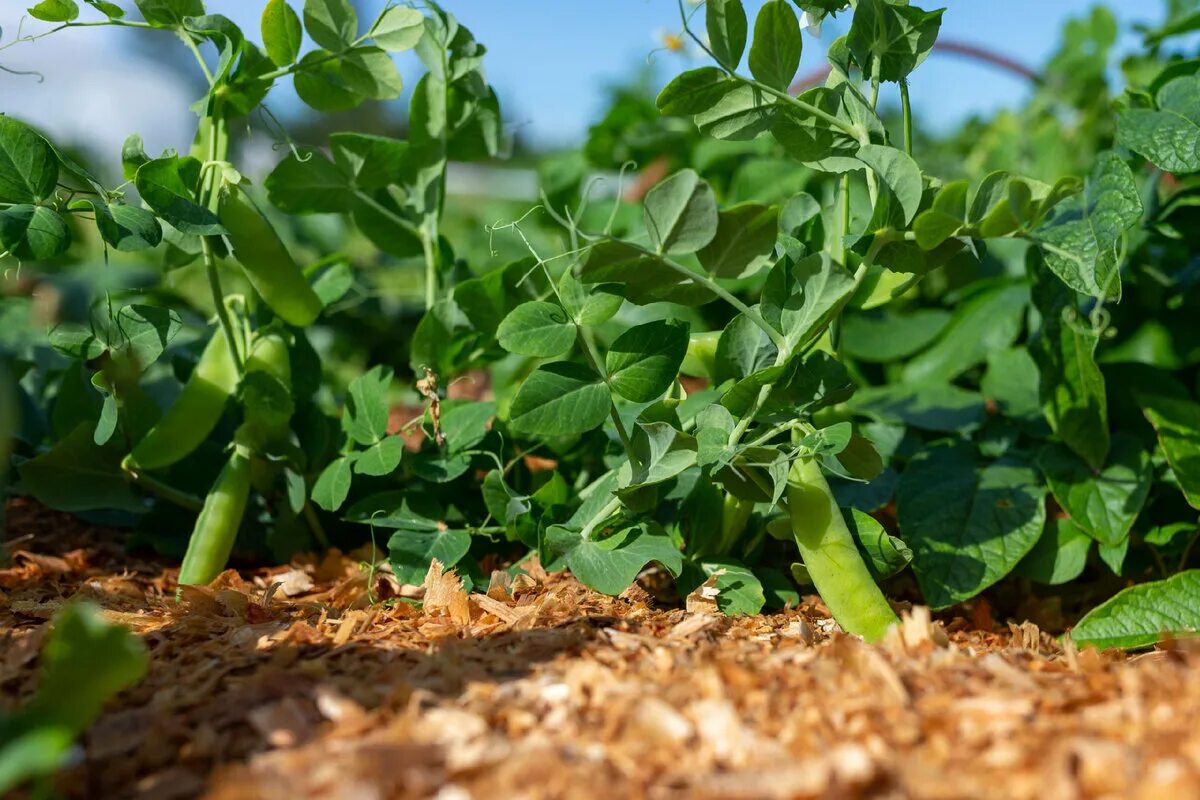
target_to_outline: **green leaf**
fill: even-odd
[[[926,251],[935,249],[948,239],[957,235],[963,226],[963,221],[959,218],[945,213],[936,209],[930,209],[918,214],[913,223],[912,229],[919,247]]]
[[[563,355],[571,349],[576,337],[576,328],[563,309],[555,303],[544,301],[528,301],[514,308],[499,325],[496,334],[499,343],[506,351],[532,357],[548,358]]]
[[[719,385],[730,379],[739,380],[772,366],[778,352],[765,331],[744,314],[739,314],[721,331],[714,358],[714,384]]]
[[[359,46],[348,51],[340,57],[341,74],[350,89],[361,96],[376,100],[387,100],[399,98],[403,88],[402,78],[391,56],[381,48]]]
[[[442,402],[442,431],[445,438],[446,449],[452,453],[458,453],[475,447],[483,440],[496,413],[496,404],[491,402],[451,399]]]
[[[1200,570],[1188,570],[1165,580],[1146,583],[1127,588],[1088,613],[1069,633],[1073,641],[1080,646],[1090,645],[1102,648],[1138,648],[1155,645],[1165,633],[1177,636],[1194,635],[1200,628]]]
[[[47,451],[17,466],[24,488],[42,503],[56,510],[70,512],[110,509],[141,513],[147,510],[141,500],[132,492],[120,467],[121,451],[111,446],[99,447],[94,443],[92,426],[84,421]]]
[[[749,56],[749,68],[754,77],[761,82],[778,90],[787,90],[799,66],[802,44],[798,19],[787,0],[768,0],[757,15]]]
[[[0,211],[0,248],[23,260],[45,261],[56,258],[66,252],[71,242],[70,230],[60,215],[49,207],[21,204]]]
[[[867,78],[877,78],[884,81],[903,81],[927,56],[934,46],[939,31],[943,8],[928,13],[918,7],[881,0],[864,0],[857,5],[845,44]]]
[[[344,261],[339,261],[323,271],[312,283],[312,288],[321,301],[323,306],[327,308],[345,296],[354,285],[354,272],[348,263]]]
[[[280,162],[266,178],[265,184],[270,202],[282,211],[291,214],[320,213],[343,213],[355,203],[354,189],[349,177],[318,149],[304,150],[299,158],[294,152]]]
[[[136,175],[137,169],[150,160],[144,151],[144,145],[141,136],[137,134],[131,134],[124,140],[121,153],[122,167],[122,174],[125,180],[133,180]]]
[[[268,0],[261,18],[261,34],[267,55],[276,66],[284,67],[294,63],[298,55],[303,33],[299,17],[285,0]]]
[[[579,325],[596,326],[612,318],[620,309],[624,301],[622,285],[617,283],[585,284],[576,279],[570,269],[563,273],[558,286],[558,295],[567,314]]]
[[[198,235],[220,235],[226,233],[216,214],[196,202],[195,188],[199,179],[200,163],[192,158],[169,157],[151,160],[139,167],[135,179],[136,188],[143,201],[158,215],[182,233]]]
[[[617,283],[625,285],[623,292],[626,300],[639,305],[664,301],[687,305],[703,305],[716,297],[709,290],[694,279],[670,268],[659,258],[620,241],[606,240],[592,247],[578,274],[579,280],[594,283]]]
[[[1020,332],[1029,301],[1029,290],[1023,283],[1006,283],[973,295],[959,306],[936,342],[906,364],[902,373],[903,381],[912,385],[947,382],[986,360],[988,353],[1011,346]]]
[[[1172,79],[1160,88],[1155,96],[1157,110],[1137,108],[1121,111],[1118,115],[1117,143],[1143,156],[1164,171],[1186,173],[1200,171],[1200,75],[1192,74]]]
[[[965,441],[931,447],[915,456],[902,475],[897,494],[899,522],[902,534],[914,551],[913,567],[925,599],[933,609],[941,609],[970,598],[1008,574],[1036,543],[1045,523],[1044,491],[1034,468],[1008,456],[987,464],[981,461]]]
[[[118,421],[118,410],[115,396],[111,393],[104,396],[101,413],[94,431],[93,442],[98,446],[102,446],[109,442],[116,429]]]
[[[74,0],[43,0],[36,5],[28,9],[28,13],[36,19],[49,22],[70,22],[78,17],[79,9]]]
[[[1073,581],[1081,575],[1086,566],[1087,558],[1093,540],[1069,518],[1059,517],[1048,521],[1045,529],[1035,546],[1014,569],[1014,574],[1044,584],[1059,585]]]
[[[715,599],[718,608],[724,615],[737,616],[759,614],[766,602],[764,588],[759,578],[745,565],[733,559],[722,559],[704,560],[699,564],[687,566],[680,580],[679,590],[681,595],[690,594],[709,579],[716,576],[713,586],[717,591]]]
[[[116,316],[116,327],[123,340],[123,346],[132,356],[142,370],[155,362],[178,333],[182,326],[182,320],[175,310],[138,304],[131,304],[120,309]]]
[[[304,25],[309,35],[318,46],[330,51],[339,52],[350,46],[357,36],[358,21],[354,6],[347,0],[305,0],[303,12]]]
[[[951,313],[940,309],[920,309],[910,313],[904,314],[886,310],[870,313],[846,314],[842,320],[842,346],[845,353],[854,359],[876,363],[887,363],[905,359],[921,351],[937,339],[952,318]]]
[[[141,13],[145,21],[156,27],[181,27],[185,18],[203,16],[205,12],[202,0],[135,0],[135,4]]]
[[[119,19],[124,17],[125,11],[119,6],[106,0],[84,0],[90,5],[111,19]]]
[[[706,4],[706,29],[709,41],[709,47],[719,63],[730,70],[735,70],[740,63],[745,48],[748,29],[747,18],[741,0],[709,0]]]
[[[332,113],[349,110],[361,104],[364,97],[352,84],[348,73],[355,69],[347,60],[332,57],[334,53],[319,49],[308,52],[301,58],[293,79],[295,90],[302,100],[313,109],[325,113]],[[370,83],[370,73],[364,75],[360,68],[355,81]]]
[[[611,399],[608,387],[587,367],[569,362],[557,362],[538,367],[524,382],[514,398],[509,411],[510,422],[514,429],[530,434],[546,436],[558,436],[582,433],[598,427],[608,417],[611,406]]]
[[[97,201],[88,201],[94,211],[97,227],[105,241],[119,251],[132,252],[152,248],[158,245],[162,239],[162,228],[155,215],[144,209],[123,203],[103,204]]]
[[[708,66],[686,71],[673,78],[663,89],[656,98],[656,106],[663,115],[674,116],[687,116],[702,113],[714,107],[736,84],[726,76],[720,68]]]
[[[1055,498],[1082,530],[1104,545],[1114,547],[1127,537],[1148,495],[1153,475],[1150,457],[1135,436],[1119,433],[1113,436],[1106,467],[1098,473],[1069,449],[1059,444],[1049,444],[1039,452],[1038,463]]]
[[[876,519],[865,512],[856,509],[843,509],[843,515],[859,549],[866,557],[866,564],[873,578],[877,581],[887,579],[903,571],[913,561],[913,553],[902,539],[890,535]]]
[[[624,528],[603,539],[582,539],[579,532],[560,526],[552,526],[547,533],[550,547],[564,556],[566,565],[576,578],[591,588],[604,594],[618,595],[631,585],[648,563],[658,562],[673,575],[678,575],[683,566],[681,554],[669,536],[653,523],[644,523]]]
[[[1037,366],[1028,350],[1022,347],[1013,347],[988,353],[987,368],[980,382],[980,390],[984,397],[993,402],[1002,414],[1015,420],[1030,421],[1042,419]]]
[[[854,291],[855,281],[848,271],[825,252],[819,252],[803,258],[793,264],[786,258],[781,260],[771,272],[763,289],[761,309],[764,318],[782,333],[792,348],[804,344],[822,332]]]
[[[660,254],[683,254],[695,252],[709,243],[717,231],[718,213],[715,198],[711,188],[694,170],[684,169],[661,181],[648,192],[644,201],[645,224],[653,249]]]
[[[950,433],[961,433],[974,429],[983,423],[985,416],[984,399],[980,394],[949,384],[936,384],[913,387],[900,384],[859,389],[848,404],[852,411],[872,417],[881,422],[901,423],[925,430]]]
[[[1194,508],[1200,509],[1200,407],[1178,383],[1164,376],[1162,380],[1152,385],[1140,384],[1134,388],[1135,397],[1146,418],[1156,430],[1160,446],[1188,503]]]
[[[660,320],[635,326],[627,330],[611,343],[606,356],[606,367],[610,385],[615,392],[634,402],[649,402],[662,395],[676,378],[688,346],[688,324],[675,320]]]
[[[1040,396],[1043,412],[1052,430],[1094,469],[1103,468],[1109,445],[1108,416],[1105,382],[1094,356],[1100,334],[1074,309],[1074,296],[1067,288],[1038,268],[1036,257],[1029,262],[1033,280],[1033,299],[1042,319],[1041,331],[1028,347],[1038,366],[1040,380]]]
[[[745,203],[719,212],[716,233],[713,239],[695,254],[703,267],[717,278],[736,278],[753,272],[768,261],[773,253],[778,230],[779,209],[775,206],[767,206],[755,203]]]
[[[924,188],[921,170],[913,158],[904,152],[895,148],[872,144],[864,144],[859,148],[856,157],[874,171],[881,181],[890,188],[903,209],[905,226],[911,222],[916,215],[920,205]]]
[[[1049,214],[1045,221],[1033,232],[1032,237],[1042,248],[1047,266],[1067,285],[1079,292],[1097,298],[1120,297],[1119,254],[1121,240],[1125,232],[1140,221],[1144,209],[1133,175],[1128,165],[1116,153],[1108,152],[1099,156],[1082,193],[1060,203]]]
[[[404,6],[393,6],[386,9],[376,22],[369,35],[379,47],[392,52],[408,51],[417,45],[425,29],[425,18],[418,10]]]
[[[691,436],[681,432],[668,422],[639,422],[632,435],[633,451],[637,458],[637,463],[625,462],[618,471],[622,489],[652,485],[671,479],[695,464],[697,460],[697,441]]]
[[[352,467],[357,456],[340,456],[326,466],[318,477],[312,489],[311,495],[313,502],[327,511],[336,511],[345,501],[348,495],[352,480]]]
[[[354,465],[354,471],[360,474],[375,476],[384,476],[392,474],[399,466],[404,450],[404,438],[398,435],[394,435],[383,438],[360,453]]]
[[[53,196],[59,173],[59,162],[51,145],[30,127],[8,116],[0,115],[0,203],[40,203]]]
[[[345,518],[349,521],[396,530],[388,542],[389,554],[394,573],[400,583],[421,585],[434,558],[448,568],[458,563],[466,554],[470,546],[470,533],[464,530],[449,528],[442,518],[444,511],[435,500],[426,495],[401,491],[387,491],[364,498],[347,510]]]
[[[716,138],[740,141],[753,139],[770,129],[776,120],[777,109],[774,99],[756,87],[739,82],[724,92],[716,103],[704,111],[695,113],[694,121],[702,134]]]
[[[388,408],[388,394],[394,374],[390,368],[379,365],[353,380],[348,388],[345,411],[342,421],[342,428],[351,439],[363,445],[373,445],[387,434]]]

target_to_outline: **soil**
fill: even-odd
[[[147,677],[108,705],[57,784],[66,797],[241,798],[857,798],[1200,798],[1200,650],[1180,641],[1134,656],[1065,647],[1031,623],[997,626],[909,607],[887,641],[873,647],[840,632],[815,597],[785,612],[736,619],[713,614],[712,599],[694,595],[686,608],[662,606],[639,586],[614,599],[591,592],[568,576],[533,570],[514,582],[496,577],[487,593],[466,594],[454,574],[434,568],[423,587],[399,586],[386,570],[364,570],[363,554],[331,553],[284,567],[225,573],[210,587],[188,590],[175,602],[175,568],[127,555],[118,536],[17,500],[9,507],[10,568],[0,570],[0,687],[4,708],[11,709],[36,686],[37,656],[50,616],[70,598],[86,598],[141,635],[153,656]]]

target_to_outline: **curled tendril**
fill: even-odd
[[[45,80],[45,76],[42,72],[35,70],[19,70],[2,65],[0,65],[0,71],[17,76],[36,76],[37,82],[42,84]]]
[[[286,147],[297,161],[304,163],[312,158],[313,153],[302,153],[291,138],[286,129],[265,103],[261,103],[258,107],[264,126],[274,139],[272,143],[272,150],[277,151]]]

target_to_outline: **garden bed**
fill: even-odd
[[[6,707],[32,690],[46,621],[68,598],[86,598],[141,635],[153,656],[147,677],[112,703],[83,739],[81,754],[57,783],[69,797],[480,797],[1166,797],[1200,796],[1200,651],[1181,643],[1130,657],[1066,647],[1030,623],[980,630],[965,618],[911,609],[881,645],[870,646],[839,632],[815,597],[783,613],[733,619],[709,612],[695,595],[690,610],[660,606],[639,586],[614,599],[592,592],[566,575],[539,572],[485,595],[460,593],[452,575],[427,580],[423,608],[396,597],[420,592],[361,568],[363,554],[327,556],[287,567],[224,573],[213,587],[187,589],[181,604],[173,601],[175,569],[127,556],[116,536],[17,500],[8,511],[13,563],[0,573],[3,689]]]

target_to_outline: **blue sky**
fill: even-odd
[[[676,0],[443,0],[489,49],[486,63],[490,78],[500,93],[507,123],[538,143],[554,145],[576,142],[604,108],[604,87],[622,81],[649,62],[661,82],[696,62],[664,50],[652,55],[661,33],[679,29]],[[172,73],[147,61],[131,39],[147,32],[96,28],[70,31],[0,52],[0,65],[42,71],[45,81],[0,73],[0,110],[32,120],[63,139],[90,141],[113,153],[128,132],[142,132],[149,150],[187,145],[193,125],[186,90]],[[1093,0],[948,0],[941,36],[981,45],[1037,68],[1054,50],[1063,20],[1088,12]],[[1021,79],[952,56],[934,55],[914,75],[910,92],[921,121],[942,128],[972,114],[1019,103],[1028,87]],[[1136,45],[1132,22],[1158,19],[1163,9],[1156,0],[1113,0],[1108,3],[1120,20],[1125,44]],[[229,15],[256,39],[262,0],[208,0],[209,11]],[[843,32],[845,23],[827,25],[820,40],[806,35],[801,73],[823,63],[824,44]],[[25,2],[6,0],[0,18],[5,43],[13,37]],[[271,107],[284,118],[301,111],[289,85],[272,96]],[[398,57],[409,86],[420,72],[411,53]],[[363,26],[383,4],[381,0],[359,0]],[[45,24],[27,20],[26,33],[46,28]],[[763,0],[746,0],[751,15]]]

